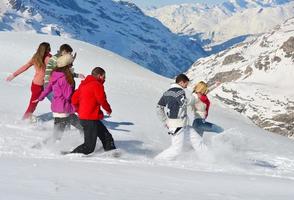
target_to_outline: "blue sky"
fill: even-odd
[[[136,3],[139,7],[159,6],[161,6],[171,4],[189,3],[206,3],[211,5],[212,4],[216,4],[221,3],[227,1],[225,0],[128,0],[128,1]]]

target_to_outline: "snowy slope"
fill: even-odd
[[[259,0],[231,0],[218,5],[210,6],[203,4],[184,4],[167,6],[153,10],[146,11],[147,14],[158,19],[169,28],[172,32],[193,36],[202,41],[204,45],[210,42],[215,43],[222,43],[233,38],[238,39],[239,42],[244,39],[238,37],[252,34],[256,34],[265,32],[289,18],[294,16],[293,8],[294,4],[292,0],[271,1]]]
[[[40,0],[3,0],[0,4],[0,30],[5,31],[31,32],[42,33],[52,35],[59,35],[88,42],[97,46],[110,50],[139,64],[157,73],[170,77],[174,76],[178,73],[187,70],[190,65],[197,59],[205,55],[203,49],[196,43],[192,41],[186,36],[179,36],[171,32],[157,20],[146,15],[137,7],[133,4],[124,2],[116,2],[109,0],[100,0],[96,1],[90,0],[66,0],[60,1],[52,0],[48,1]]]
[[[202,79],[212,82],[218,79],[226,83],[221,87],[216,89],[214,93],[224,102],[250,118],[257,124],[262,127],[273,132],[290,136],[294,134],[294,130],[293,126],[294,120],[293,116],[294,98],[294,94],[293,90],[294,84],[293,80],[294,72],[294,39],[293,35],[294,31],[294,17],[271,31],[262,35],[252,42],[243,43],[235,47],[215,55],[200,60],[194,63],[187,73],[196,82]]]
[[[155,106],[163,91],[167,89],[172,80],[161,77],[111,52],[79,41],[51,36],[0,32],[1,55],[0,64],[0,161],[0,199],[16,200],[49,199],[85,199],[89,200],[100,199],[104,200],[115,199],[193,199],[197,198],[213,200],[226,199],[285,199],[289,200],[293,198],[294,170],[294,150],[293,141],[281,136],[269,133],[257,127],[241,115],[212,98],[211,113],[208,120],[216,123],[225,128],[225,133],[215,136],[205,133],[204,140],[209,149],[196,153],[188,146],[185,152],[176,161],[157,162],[152,158],[167,147],[170,142],[165,129],[160,124],[155,113]],[[53,125],[51,121],[36,126],[23,123],[20,119],[28,101],[30,86],[33,70],[31,69],[11,82],[5,82],[5,77],[28,59],[39,42],[46,40],[51,43],[53,52],[63,42],[69,42],[78,54],[74,67],[77,72],[89,73],[94,66],[101,66],[107,70],[107,79],[105,86],[109,101],[113,108],[113,116],[105,119],[105,123],[113,135],[117,146],[123,151],[122,157],[118,159],[107,157],[101,150],[101,144],[97,143],[97,153],[91,157],[69,156],[61,156],[58,151],[72,149],[83,141],[77,130],[73,129],[65,133],[63,139],[58,143],[46,146],[40,149],[34,149],[30,147],[51,134]],[[36,114],[48,112],[49,104],[46,100],[38,106]]]

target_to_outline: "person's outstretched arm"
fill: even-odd
[[[33,61],[31,58],[26,64],[22,66],[12,74],[5,79],[8,81],[10,81],[14,79],[14,78],[28,69],[33,65]]]

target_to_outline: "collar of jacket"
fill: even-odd
[[[54,82],[61,78],[65,77],[65,74],[62,72],[53,71],[51,77],[51,81]]]
[[[172,83],[174,84],[171,84],[170,88],[176,88],[185,89],[183,87],[176,83]]]
[[[92,75],[88,75],[85,79],[86,80],[84,80],[80,83],[83,84],[83,85],[91,82],[96,82],[94,81],[98,82],[103,85],[103,83]]]

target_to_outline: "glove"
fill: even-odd
[[[175,131],[172,130],[168,132],[169,135],[173,135],[173,136],[177,134],[182,128],[183,127],[179,127],[174,130]]]

